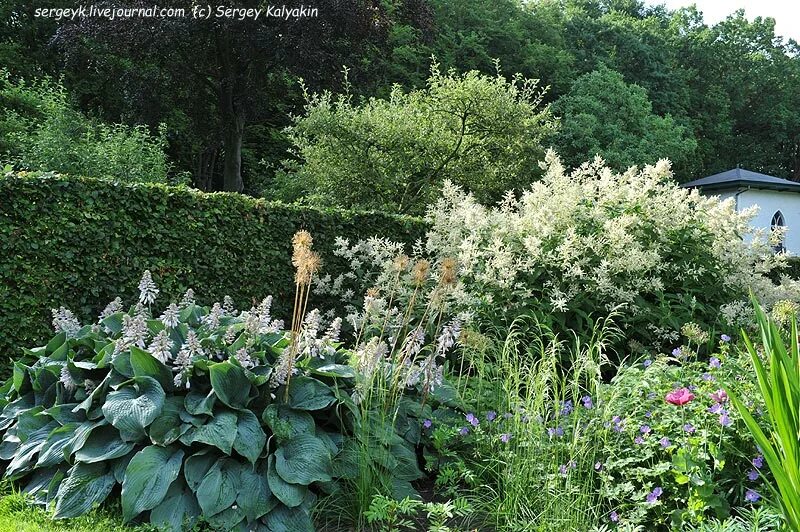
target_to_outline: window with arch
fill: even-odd
[[[785,227],[785,221],[782,212],[779,210],[774,213],[771,222],[771,230],[775,231],[776,230]],[[785,251],[785,243],[782,236],[780,241],[775,244],[774,248],[777,253]]]

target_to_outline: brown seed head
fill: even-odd
[[[380,292],[378,287],[370,287],[366,292],[366,296],[369,297],[376,298],[378,297]]]
[[[441,276],[440,280],[443,285],[455,285],[456,281],[458,265],[456,259],[449,257],[442,259],[441,268]]]
[[[299,248],[310,248],[313,242],[313,238],[309,232],[305,230],[300,230],[295,233],[292,239],[292,243],[295,250]]]
[[[421,259],[415,263],[412,269],[412,279],[415,285],[420,285],[424,282],[427,277],[430,267],[430,262],[424,259]]]
[[[408,267],[410,260],[408,256],[404,254],[401,254],[394,258],[393,266],[396,272],[401,272],[405,271]]]

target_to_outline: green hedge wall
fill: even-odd
[[[313,233],[315,249],[323,254],[323,274],[338,275],[348,266],[330,254],[335,237],[340,236],[354,240],[376,235],[411,243],[424,234],[425,222],[415,218],[290,206],[230,193],[203,193],[191,189],[153,184],[119,185],[107,181],[54,175],[32,176],[9,174],[0,178],[0,358],[15,357],[21,346],[37,345],[50,335],[51,309],[64,304],[82,320],[95,319],[100,310],[118,294],[127,305],[136,301],[137,285],[143,270],[150,269],[161,291],[157,304],[162,307],[172,299],[178,299],[188,287],[194,288],[199,301],[207,304],[230,295],[241,309],[270,294],[274,296],[275,315],[284,317],[290,313],[293,300],[293,272],[290,261],[291,237],[301,227]]]

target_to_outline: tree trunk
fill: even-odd
[[[241,172],[241,153],[245,119],[241,112],[233,108],[231,113],[226,113],[223,144],[224,154],[223,179],[223,191],[242,192],[244,187]]]

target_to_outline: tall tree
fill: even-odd
[[[249,122],[268,119],[264,114],[274,109],[270,100],[281,97],[291,77],[299,75],[313,80],[329,76],[354,57],[372,41],[385,38],[386,18],[381,2],[369,0],[321,0],[305,6],[306,11],[275,16],[263,11],[259,18],[218,17],[216,8],[209,18],[178,17],[164,18],[86,18],[61,26],[56,41],[71,58],[84,58],[88,55],[114,59],[126,65],[125,76],[138,76],[141,67],[143,73],[156,72],[149,79],[155,83],[149,90],[160,96],[188,106],[182,115],[193,122],[192,127],[212,133],[203,152],[207,158],[216,158],[215,141],[221,146],[223,191],[243,191],[242,150],[246,127]],[[201,156],[195,182],[202,188],[212,187],[207,162]],[[268,9],[268,2],[252,0],[237,2],[239,8]],[[126,3],[124,7],[149,7],[151,3],[141,0]],[[189,15],[193,12],[193,2],[180,3]],[[119,8],[121,3],[114,1],[100,5]],[[176,99],[168,95],[173,91],[179,92]]]

